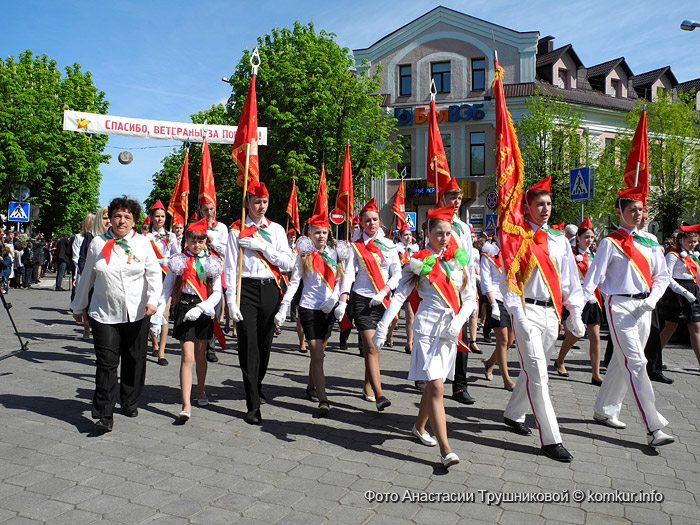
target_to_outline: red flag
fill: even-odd
[[[640,117],[632,143],[624,173],[623,180],[625,187],[630,188],[635,186],[639,187],[643,196],[643,204],[646,209],[646,202],[649,192],[649,170],[648,151],[647,128],[646,110],[644,109]],[[637,174],[637,166],[639,166],[638,176]]]
[[[337,195],[335,208],[337,212],[344,214],[346,221],[352,220],[354,211],[353,209],[354,201],[351,164],[349,146],[347,142],[344,162]]]
[[[196,211],[192,214],[192,215],[189,220],[190,223],[195,222],[198,220],[198,215]]]
[[[199,204],[213,203],[216,208],[216,194],[213,174],[208,144],[205,136],[203,141],[202,150],[202,156],[199,180],[199,189],[198,200]]]
[[[295,181],[293,178],[293,183],[291,193],[290,191],[290,196],[286,211],[290,218],[291,223],[294,228],[298,233],[301,232],[299,217],[297,197],[297,193]]]
[[[450,171],[446,156],[442,139],[438,128],[435,104],[434,100],[430,101],[430,108],[428,137],[427,168],[427,184],[436,188],[436,192],[450,181]]]
[[[178,221],[184,225],[188,214],[189,177],[188,176],[188,163],[189,151],[187,151],[171,198],[167,210],[174,222]]]
[[[405,195],[404,184],[403,179],[401,179],[391,207],[392,212],[397,216],[397,228],[400,229],[405,222]]]
[[[244,179],[246,156],[246,144],[250,144],[248,175],[248,182],[259,180],[258,148],[257,115],[257,106],[255,84],[256,78],[256,74],[252,74],[251,80],[249,89],[240,118],[232,150],[232,158],[236,163],[238,167],[238,172],[237,185],[244,186]]]
[[[492,87],[492,95],[495,99],[496,127],[496,165],[498,200],[498,210],[500,230],[500,239],[503,268],[507,270],[507,281],[510,289],[522,296],[522,292],[518,280],[518,276],[521,270],[521,261],[533,237],[532,231],[525,231],[522,198],[523,188],[524,168],[515,130],[505,102],[502,80],[504,71],[499,67],[497,57],[494,61],[495,77]]]
[[[315,203],[314,208],[312,215],[319,215],[328,216],[329,212],[328,207],[328,201],[325,166],[322,166],[322,168],[318,185],[318,192]]]

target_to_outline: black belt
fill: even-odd
[[[253,285],[264,286],[272,284],[276,284],[275,279],[271,278],[260,279],[250,278],[245,278],[245,277],[241,279],[242,284],[249,284]]]
[[[554,305],[553,301],[547,301],[537,300],[529,298],[525,298],[524,301],[529,304],[533,304],[538,306],[549,307],[553,307]]]
[[[190,294],[182,293],[180,299],[180,304],[187,306],[188,305],[192,305],[197,304],[201,302],[200,298],[196,295],[194,294]]]
[[[645,299],[651,294],[647,293],[639,293],[635,294],[613,294],[617,296],[627,297],[635,299]]]

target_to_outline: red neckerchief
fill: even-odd
[[[230,230],[239,232],[239,238],[252,237],[257,235],[259,239],[267,241],[269,239],[269,235],[266,231],[264,235],[260,234],[259,230],[263,230],[268,227],[271,223],[267,218],[264,218],[259,228],[255,225],[247,226],[249,225],[244,226],[241,232],[240,219],[234,222],[231,226]],[[272,274],[281,293],[282,290],[282,273],[278,267],[272,263],[260,252],[253,250],[253,253],[259,258]]]
[[[692,276],[694,281],[697,283],[698,263],[696,259],[687,252],[685,257],[681,257],[680,251],[676,248],[674,248],[670,251],[675,255],[682,261],[683,261],[688,271]]]
[[[129,265],[132,259],[139,263],[140,261],[137,257],[133,255],[126,239],[126,237],[132,238],[137,234],[131,229],[131,235],[127,234],[123,239],[116,239],[113,235],[111,228],[104,234],[108,239],[101,252],[107,264],[110,262],[112,250],[115,245],[121,245],[125,253],[128,257],[127,262]]]
[[[576,261],[576,264],[582,279],[585,279],[588,270],[590,266],[590,261],[588,257],[588,253],[578,254],[578,247],[573,247],[573,252],[575,256],[581,255],[583,261]],[[594,295],[602,311],[603,302],[602,301],[602,297],[598,287],[595,288]]]
[[[563,301],[559,273],[549,253],[547,232],[541,226],[534,234],[533,242],[529,244],[528,249],[529,255],[533,258],[548,289],[556,310],[558,316],[560,320],[563,306]],[[526,224],[526,229],[531,228],[529,224]]]

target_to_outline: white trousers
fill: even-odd
[[[524,423],[527,410],[531,408],[539,429],[541,444],[546,445],[561,443],[562,441],[548,388],[548,363],[554,352],[559,329],[559,322],[555,309],[526,303],[525,310],[527,318],[533,328],[530,341],[525,340],[522,324],[511,317],[521,367],[521,371],[504,414],[505,418]]]
[[[594,412],[609,418],[619,418],[622,403],[628,389],[632,391],[635,402],[639,410],[648,433],[668,425],[668,421],[656,411],[655,397],[651,382],[646,371],[647,360],[644,353],[644,349],[649,336],[652,312],[647,312],[637,319],[635,312],[643,300],[617,296],[605,297],[605,305],[610,326],[611,336],[614,346],[614,352],[595,403]]]

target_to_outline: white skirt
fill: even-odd
[[[453,379],[454,375],[457,346],[455,342],[437,338],[430,336],[414,332],[414,335],[408,379],[415,381],[419,380],[428,381],[439,379]]]

